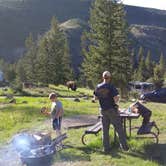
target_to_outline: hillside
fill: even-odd
[[[12,61],[21,55],[24,50],[24,42],[26,38],[30,32],[36,37],[42,34],[49,29],[51,19],[54,15],[58,18],[59,22],[63,22],[69,19],[74,18],[79,18],[84,20],[88,20],[88,12],[90,3],[89,1],[75,0],[49,0],[45,1],[41,0],[0,0],[0,56],[4,56],[6,60]]]
[[[153,54],[153,60],[159,60],[159,56],[160,56],[162,50],[165,54],[165,58],[166,56],[166,51],[165,47],[166,43],[166,26],[165,28],[163,27],[152,26],[142,25],[132,24],[131,26],[130,24],[130,29],[131,37],[133,40],[133,47],[137,49],[138,50],[141,44],[147,52],[149,49]]]
[[[80,52],[80,37],[82,32],[87,26],[87,21],[89,17],[89,9],[91,0],[49,0],[45,1],[41,0],[0,0],[0,57],[2,57],[9,61],[14,61],[25,51],[24,44],[25,39],[30,32],[37,38],[37,36],[42,34],[49,29],[50,21],[52,16],[56,16],[61,24],[62,27],[66,30],[69,40],[73,65],[76,71],[82,60]],[[127,17],[126,15],[131,31],[131,38],[133,41],[133,47],[138,48],[141,44],[146,50],[150,49],[152,52],[153,59],[158,60],[158,55],[160,55],[161,51],[166,55],[166,49],[164,46],[166,42],[166,28],[166,11],[153,9],[130,6],[125,6]]]

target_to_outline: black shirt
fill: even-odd
[[[118,95],[119,94],[117,89],[111,84],[109,83],[103,83],[105,82],[102,83],[97,85],[96,90],[95,88],[94,94],[99,100],[100,106],[102,111],[103,110],[107,110],[111,108],[115,108],[116,104],[114,100],[114,97]]]

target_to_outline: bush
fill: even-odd
[[[19,80],[18,79],[14,80],[11,84],[11,87],[15,93],[20,92],[22,92],[23,88],[22,82]]]

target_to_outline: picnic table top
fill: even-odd
[[[121,110],[120,113],[120,117],[134,118],[137,118],[141,115],[139,113],[135,113],[129,112],[125,110]]]

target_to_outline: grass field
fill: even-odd
[[[8,87],[0,88],[0,96],[11,95],[19,96],[23,94],[25,97],[25,95],[27,96],[46,97],[51,92],[56,92],[61,97],[79,97],[88,96],[92,96],[93,94],[92,90],[88,89],[89,88],[84,88],[78,87],[76,91],[68,90],[68,88],[66,86],[62,85],[57,86],[53,85],[50,84],[48,87],[41,87],[27,88],[23,88],[23,91],[21,92],[15,92],[10,88]]]
[[[97,136],[92,136],[88,137],[89,143],[87,146],[82,145],[80,137],[86,128],[74,129],[66,131],[68,136],[69,137],[65,140],[65,144],[70,146],[70,148],[65,149],[55,155],[53,165],[59,165],[61,164],[66,165],[83,166],[81,165],[90,166],[129,166],[127,165],[136,166],[151,166],[166,165],[166,160],[165,156],[166,152],[166,104],[151,103],[147,103],[146,106],[153,111],[152,120],[156,121],[160,129],[161,133],[159,139],[159,144],[154,144],[153,139],[135,139],[136,134],[133,131],[132,136],[128,141],[130,148],[130,152],[123,152],[119,149],[117,145],[112,144],[112,152],[108,155],[104,155],[102,151],[101,133]],[[3,144],[11,139],[12,135],[19,131],[24,130],[35,128],[41,128],[45,129],[45,120],[49,118],[44,116],[40,113],[40,108],[43,106],[51,107],[47,97],[16,97],[16,104],[8,104],[8,99],[1,97],[0,100],[0,143]],[[76,102],[72,99],[64,98],[60,98],[64,106],[65,110],[64,116],[67,117],[74,115],[83,114],[94,114],[98,115],[98,103],[91,103],[91,101],[81,98],[80,102]],[[121,102],[120,105],[121,108],[125,108],[129,106],[130,102]],[[140,117],[139,119],[132,121],[133,124],[137,125],[141,124],[142,118]],[[112,138],[112,130],[110,130],[110,138]],[[51,125],[50,128],[51,131]]]

